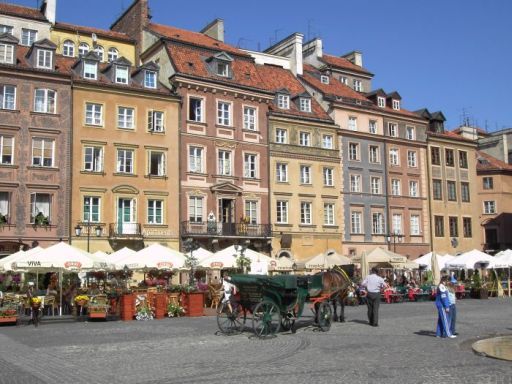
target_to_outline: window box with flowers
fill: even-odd
[[[16,308],[10,307],[0,307],[0,323],[16,323],[18,319],[18,314]]]
[[[104,304],[92,304],[88,306],[88,314],[89,318],[106,319],[109,307],[108,305]]]

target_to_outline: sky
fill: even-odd
[[[385,92],[398,91],[402,97],[402,107],[413,111],[425,107],[432,111],[442,110],[447,119],[446,128],[453,129],[461,125],[464,120],[489,131],[512,127],[512,104],[506,94],[512,87],[512,24],[509,19],[512,14],[512,0],[323,0],[317,7],[313,1],[266,0],[252,1],[228,0],[197,0],[191,1],[149,0],[154,22],[195,31],[199,31],[215,18],[223,18],[225,25],[225,41],[233,45],[252,50],[264,50],[273,43],[295,32],[303,33],[305,41],[315,37],[322,38],[325,54],[340,55],[356,50],[363,52],[363,66],[375,74],[372,84],[372,89],[383,88]],[[131,0],[57,0],[57,21],[108,29],[112,22],[131,4]],[[42,0],[0,0],[5,2],[34,7]]]

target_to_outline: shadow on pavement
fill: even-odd
[[[369,324],[367,320],[363,320],[355,319],[354,320],[350,320],[347,322],[356,323],[362,324],[366,325],[370,325]]]
[[[436,337],[436,332],[433,331],[421,330],[420,331],[414,332],[414,334],[422,336],[425,336]]]

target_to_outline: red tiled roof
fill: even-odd
[[[8,67],[16,68],[20,68],[24,69],[31,70],[43,73],[55,73],[55,72],[66,75],[67,73],[69,76],[69,71],[72,64],[73,59],[66,58],[56,54],[55,64],[56,62],[55,71],[48,70],[35,68],[28,63],[26,56],[31,47],[22,46],[18,45],[16,48],[16,56],[17,62],[16,66],[10,65]]]
[[[58,29],[74,32],[79,32],[83,34],[90,34],[94,33],[98,36],[105,38],[125,41],[128,42],[134,42],[134,40],[124,33],[117,32],[113,31],[96,28],[82,26],[65,23],[57,22],[55,25],[54,29],[60,30]]]
[[[463,137],[463,136],[457,134],[450,131],[446,131],[443,133],[428,131],[428,135],[442,137],[450,139],[453,139],[470,143],[474,143],[476,146],[476,142],[473,140],[468,139]]]
[[[233,54],[250,57],[248,54],[232,46],[210,37],[202,33],[185,30],[174,27],[151,23],[150,23],[148,27],[150,31],[152,31],[166,38],[196,45],[220,51],[224,51]]]
[[[26,7],[10,4],[6,4],[2,3],[0,6],[0,14],[3,14],[18,17],[38,20],[43,21],[48,21],[43,14],[39,9]]]
[[[495,170],[512,171],[512,165],[504,162],[486,153],[481,151],[477,151],[477,158],[482,158],[486,160],[485,162],[477,161],[477,171],[488,171]]]
[[[323,56],[318,59],[329,65],[335,67],[345,69],[370,75],[374,75],[364,68],[354,64],[346,58],[333,56],[324,54]]]
[[[485,136],[489,136],[489,133],[480,128],[474,127],[470,127],[470,128],[475,130],[478,134]],[[462,127],[460,127],[455,129],[451,132],[458,133],[456,134],[463,132],[463,131]]]
[[[257,69],[266,87],[270,91],[275,92],[284,88],[290,92],[292,98],[297,95],[299,95],[307,92],[303,86],[291,72],[281,67],[270,65],[257,65]],[[305,117],[310,118],[314,118],[333,121],[329,116],[315,99],[311,97],[311,102],[312,112],[308,112],[300,111],[297,105],[293,102],[290,103],[290,109],[286,110],[280,109],[275,105],[270,105],[269,109],[277,113]]]

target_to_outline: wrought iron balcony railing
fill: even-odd
[[[140,223],[111,223],[109,226],[109,238],[142,238],[143,236],[142,231],[142,227]]]
[[[223,236],[253,238],[263,238],[270,237],[272,233],[272,224],[258,224],[236,223],[199,222],[193,222],[187,221],[182,223],[181,234],[183,236],[200,236],[219,237]]]

